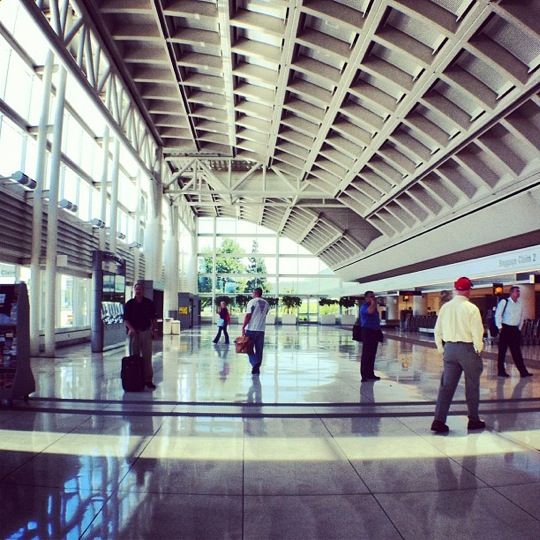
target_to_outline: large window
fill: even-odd
[[[90,279],[61,274],[60,277],[60,308],[59,319],[56,324],[60,328],[70,327],[90,326],[90,311],[89,307],[90,295]]]
[[[198,290],[203,299],[203,315],[212,315],[212,301],[219,296],[228,296],[234,301],[238,295],[249,295],[255,287],[260,286],[264,291],[266,296],[275,297],[286,295],[297,295],[303,297],[307,312],[313,314],[319,296],[330,296],[339,297],[342,283],[324,263],[301,246],[289,239],[278,237],[275,232],[258,225],[228,218],[200,218],[198,222]],[[240,305],[236,311],[242,311]],[[311,316],[305,319],[311,321]]]
[[[0,176],[6,177],[19,170],[35,179],[38,159],[37,142],[38,130],[27,128],[38,126],[44,106],[42,74],[36,72],[37,66],[42,71],[51,48],[20,0],[0,0],[0,20],[2,24],[0,39],[0,111],[13,111],[17,114],[0,113]],[[74,215],[80,219],[80,226],[94,218],[104,219],[106,226],[110,226],[113,164],[116,146],[114,129],[109,129],[110,141],[106,152],[102,145],[105,138],[107,118],[84,88],[85,83],[68,71],[66,85],[59,178],[59,199],[66,199],[78,206]],[[142,240],[142,231],[147,219],[147,200],[151,182],[139,161],[121,140],[119,146],[119,179],[117,219],[118,231],[125,235],[124,244]],[[57,274],[55,327],[73,327],[90,326],[90,279],[78,276]],[[31,290],[30,273],[27,267],[5,264],[0,260],[0,281],[19,279],[25,281]],[[48,129],[44,171],[37,179],[44,190],[49,189],[51,167],[50,150],[53,143],[54,129]],[[106,177],[108,195],[105,206],[105,216],[101,215],[101,184],[106,154],[108,169]],[[60,93],[54,89],[49,94],[50,102],[48,123],[52,126],[57,100]],[[59,59],[53,54],[56,64],[52,75],[53,86],[58,88],[62,68]],[[40,302],[42,313],[45,300],[45,290],[42,285]],[[191,255],[191,245],[182,259],[188,260]],[[40,317],[40,326],[44,327],[44,313]],[[60,216],[69,210],[59,210]],[[101,66],[107,59],[101,58]],[[45,206],[51,203],[45,198]],[[142,201],[139,211],[136,207]]]

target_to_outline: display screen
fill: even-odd
[[[115,293],[125,294],[125,276],[121,275],[116,275],[115,278]]]
[[[115,289],[115,276],[112,274],[105,274],[104,272],[103,277],[103,292],[107,293],[108,292],[114,293]]]

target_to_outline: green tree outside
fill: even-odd
[[[271,291],[266,279],[267,270],[264,259],[258,255],[258,243],[255,239],[252,244],[251,255],[248,259],[248,266],[246,270],[247,273],[256,275],[247,281],[244,288],[244,292],[252,292],[254,288],[261,287],[264,293]]]

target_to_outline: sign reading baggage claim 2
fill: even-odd
[[[539,250],[534,251],[526,252],[507,258],[498,259],[498,268],[508,268],[517,267],[525,265],[534,264],[540,261]]]

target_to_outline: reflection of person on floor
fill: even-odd
[[[258,404],[262,403],[262,389],[260,379],[257,377],[252,377],[252,383],[247,395],[247,403],[251,403]]]
[[[442,306],[434,330],[437,348],[443,355],[444,364],[435,412],[435,417],[431,427],[432,431],[439,433],[447,433],[449,429],[445,422],[456,389],[463,371],[465,375],[465,393],[469,417],[468,430],[483,429],[486,424],[478,417],[480,377],[483,369],[482,360],[480,356],[483,349],[483,334],[484,330],[479,308],[469,301],[471,293],[472,283],[467,277],[461,277],[454,283],[455,293],[454,298]]]
[[[506,299],[501,300],[497,306],[495,317],[495,321],[499,332],[498,355],[498,377],[509,377],[505,370],[505,355],[509,347],[515,364],[522,378],[531,376],[524,364],[521,348],[521,327],[523,323],[523,312],[522,303],[520,299],[520,289],[517,285],[510,288],[510,296]]]
[[[229,335],[227,331],[228,326],[230,322],[230,315],[225,301],[221,301],[220,306],[218,310],[218,321],[217,323],[218,327],[218,331],[212,343],[218,343],[220,339],[222,331],[225,339],[225,344],[229,344]]]
[[[253,290],[252,297],[247,306],[246,310],[247,312],[245,316],[242,328],[242,334],[248,336],[253,344],[253,353],[248,355],[250,363],[252,367],[252,374],[257,375],[260,373],[260,368],[262,363],[265,331],[266,317],[269,311],[270,307],[268,302],[262,298],[262,288],[258,287]]]
[[[218,356],[222,361],[221,369],[219,373],[220,377],[220,380],[225,381],[228,375],[230,370],[230,366],[228,360],[229,347],[221,347],[217,345],[214,345],[214,348]]]
[[[463,463],[459,464],[447,457],[435,458],[435,470],[437,479],[439,483],[439,487],[437,491],[436,514],[443,514],[461,520],[466,516],[473,511],[473,503],[478,491],[477,487],[474,482],[474,474],[476,470],[476,456],[472,455],[466,455],[463,459]]]
[[[377,435],[379,432],[380,420],[380,416],[377,415],[370,417],[353,416],[351,419],[351,432],[371,437]],[[374,392],[374,385],[362,385],[360,392],[360,403],[364,403],[374,405],[375,401]],[[360,407],[359,411],[362,413],[367,407]]]
[[[250,435],[262,435],[266,433],[264,421],[263,417],[252,417],[260,412],[260,407],[255,405],[262,403],[262,389],[260,379],[258,376],[252,376],[252,383],[248,391],[246,398],[246,404],[255,404],[250,406],[245,407],[245,411],[248,413],[245,417],[245,432]]]
[[[513,403],[513,401],[522,398],[524,389],[530,388],[526,379],[520,379],[514,388],[510,397],[509,398],[505,397],[505,387],[503,379],[498,379],[497,384],[496,393],[497,399],[507,401],[512,404],[511,408],[507,412],[503,412],[495,415],[494,422],[494,429],[500,432],[515,429],[519,426],[518,422],[519,412],[518,403]]]

